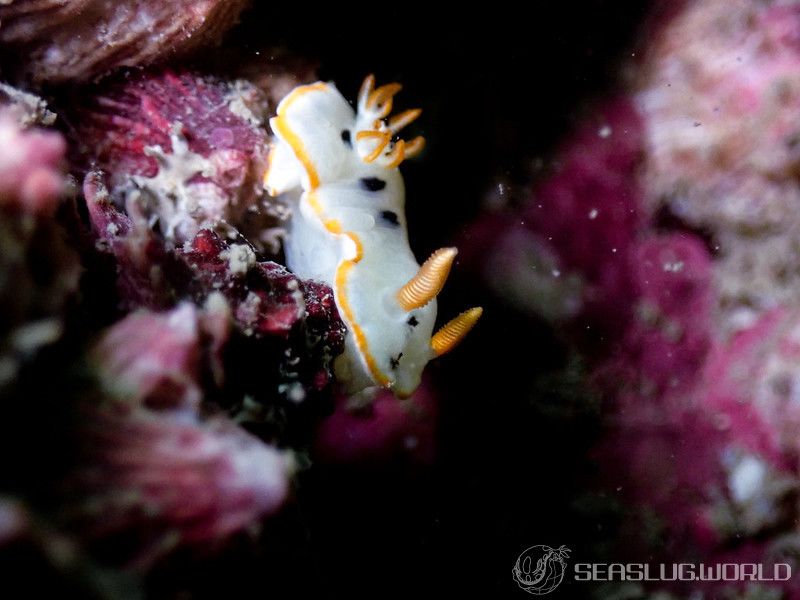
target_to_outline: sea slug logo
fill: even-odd
[[[711,564],[695,563],[588,563],[576,562],[572,567],[572,577],[575,582],[600,582],[623,581],[648,582],[681,581],[728,582],[744,581],[777,582],[792,580],[792,565],[788,563],[761,564],[757,563],[717,563]],[[570,550],[562,545],[557,549],[544,545],[537,545],[528,548],[518,557],[512,571],[513,579],[523,591],[533,595],[544,595],[550,593],[561,584],[566,574]]]
[[[518,558],[512,571],[513,577],[521,589],[533,595],[543,595],[553,591],[562,581],[564,577],[569,549],[562,545],[557,550],[545,545],[536,545],[525,550]]]

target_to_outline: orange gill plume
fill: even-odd
[[[409,124],[416,120],[421,114],[421,109],[409,109],[390,118],[388,123],[388,127],[392,134],[395,134]]]
[[[425,139],[421,136],[417,136],[412,140],[405,145],[405,158],[414,158],[424,149],[425,145]]]
[[[391,141],[391,134],[388,132],[383,132],[372,130],[363,130],[357,132],[356,137],[357,141],[373,139],[377,141],[375,148],[368,154],[361,159],[366,163],[371,163],[380,156],[382,152]]]
[[[424,138],[419,136],[408,142],[396,137],[399,131],[417,119],[422,111],[418,109],[408,109],[388,119],[393,105],[393,98],[403,87],[398,83],[392,83],[375,88],[375,75],[368,75],[360,88],[357,107],[362,129],[356,132],[356,142],[364,142],[359,152],[364,163],[372,163],[380,158],[379,164],[388,169],[397,168],[405,159],[418,155],[424,147]]]

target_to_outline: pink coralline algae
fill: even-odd
[[[84,190],[91,227],[90,240],[101,256],[111,258],[121,308],[170,308],[179,298],[191,298],[201,306],[215,293],[228,307],[237,332],[236,347],[255,345],[248,352],[260,354],[267,368],[259,387],[280,389],[282,395],[299,403],[309,393],[325,389],[331,382],[330,362],[342,349],[344,333],[330,290],[321,284],[298,280],[282,266],[270,261],[285,210],[279,205],[263,199],[260,176],[264,168],[268,141],[261,122],[268,103],[259,91],[245,83],[234,84],[186,73],[163,72],[141,74],[102,84],[81,111],[77,135],[84,145],[84,163],[95,167],[85,177]]]
[[[192,303],[184,303],[165,313],[142,311],[132,313],[105,332],[90,355],[106,395],[81,401],[81,432],[82,461],[67,481],[69,490],[76,493],[69,500],[68,523],[87,544],[107,543],[116,536],[135,535],[140,539],[127,556],[105,557],[110,560],[128,560],[143,567],[178,547],[220,542],[235,533],[251,527],[267,514],[274,513],[287,498],[292,459],[248,433],[221,414],[205,415],[200,406],[203,373],[210,374],[217,341],[214,308],[199,310]]]
[[[501,212],[481,220],[464,236],[465,260],[481,260],[481,272],[498,294],[510,300],[521,309],[563,324],[576,320],[582,324],[601,328],[610,335],[618,334],[624,320],[634,286],[630,271],[630,255],[635,244],[635,231],[641,221],[640,192],[632,182],[641,154],[641,121],[633,105],[624,98],[607,103],[589,123],[578,131],[566,145],[552,175],[539,186],[517,214]]]
[[[257,534],[267,518],[279,519],[298,468],[313,462],[389,461],[404,453],[424,463],[432,462],[438,397],[430,383],[406,403],[386,395],[355,411],[335,394],[331,364],[343,350],[345,331],[329,286],[300,279],[280,264],[286,207],[265,194],[261,185],[271,141],[265,122],[290,87],[314,77],[308,59],[272,60],[246,81],[176,60],[195,47],[216,41],[236,20],[246,2],[54,1],[0,1],[0,65],[6,75],[45,91],[49,104],[26,91],[0,83],[0,313],[0,389],[6,408],[1,438],[4,453],[25,456],[4,469],[0,501],[0,559],[30,546],[57,580],[75,578],[94,592],[104,585],[103,572],[149,577],[171,564],[241,542],[266,543]],[[172,68],[155,64],[171,59]]]
[[[187,419],[185,415],[156,415],[103,405],[88,417],[83,439],[93,447],[87,452],[85,468],[76,473],[73,486],[87,501],[76,507],[73,517],[82,538],[92,541],[134,533],[144,538],[132,558],[143,566],[180,546],[217,543],[255,524],[266,515],[276,512],[287,497],[291,464],[288,458],[225,418]]]
[[[0,386],[10,382],[16,375],[19,368],[33,357],[37,350],[56,341],[61,337],[64,327],[62,310],[77,289],[80,270],[77,254],[67,243],[67,234],[55,218],[57,208],[67,190],[64,168],[65,141],[58,133],[36,128],[24,129],[19,122],[27,122],[27,109],[14,101],[20,96],[8,87],[10,103],[0,106],[0,237],[3,250],[0,260],[0,368]]]
[[[154,313],[144,310],[134,312],[115,324],[102,338],[92,353],[94,361],[99,367],[102,384],[116,395],[128,398],[138,404],[160,406],[181,406],[196,410],[199,406],[202,395],[201,387],[198,383],[200,375],[202,323],[201,318],[193,304],[185,303],[167,313]]]
[[[288,499],[295,453],[277,448],[309,445],[315,426],[329,408],[331,362],[342,350],[345,331],[328,286],[298,279],[273,259],[283,208],[263,200],[260,179],[269,140],[261,122],[270,102],[252,85],[191,74],[164,71],[136,73],[84,88],[88,101],[67,115],[73,173],[83,178],[82,190],[64,177],[66,142],[59,132],[23,128],[23,124],[53,120],[36,98],[4,86],[2,100],[12,106],[0,114],[0,136],[10,149],[0,157],[0,201],[3,247],[3,328],[0,387],[15,384],[28,362],[35,363],[37,349],[67,337],[84,349],[66,358],[54,350],[49,360],[65,363],[53,372],[81,390],[60,392],[48,388],[48,378],[29,377],[24,381],[39,404],[59,401],[55,412],[75,426],[59,434],[64,457],[37,488],[39,501],[58,506],[53,535],[67,539],[73,555],[109,565],[149,569],[169,553],[217,548],[240,532],[252,533]],[[82,308],[67,304],[78,289],[79,255],[85,269],[80,284]],[[35,521],[39,514],[23,496],[19,506]],[[23,529],[17,535],[36,543],[37,533]],[[84,328],[77,332],[74,323],[84,320]],[[28,406],[14,408],[25,416]]]
[[[700,0],[687,3],[656,25],[628,94],[600,106],[562,147],[552,171],[530,190],[520,208],[483,217],[464,237],[482,249],[468,259],[500,297],[522,310],[561,328],[572,347],[590,358],[592,384],[604,393],[604,431],[591,456],[598,463],[597,486],[627,509],[621,536],[632,560],[653,555],[680,561],[693,556],[704,562],[792,562],[798,546],[797,507],[800,418],[796,409],[798,333],[797,202],[798,66],[800,62],[800,11],[786,3]],[[676,586],[684,594],[714,588],[713,582]],[[800,588],[789,581],[781,586],[792,598],[800,597]]]
[[[3,148],[3,152],[0,156],[0,202],[5,208],[32,214],[53,214],[65,187],[65,181],[63,171],[66,145],[62,136],[55,132],[33,129],[25,131],[19,127],[13,108],[4,108],[0,105],[0,144]]]
[[[35,124],[49,126],[54,124],[56,120],[56,115],[48,109],[47,102],[34,94],[29,93],[5,83],[0,82],[0,106],[4,112],[16,120],[21,127],[28,127]]]
[[[343,349],[344,331],[330,289],[322,284],[299,280],[278,263],[256,260],[255,250],[245,241],[230,244],[213,231],[202,228],[191,241],[179,248],[168,246],[150,230],[134,224],[130,218],[113,207],[95,172],[87,176],[86,197],[93,228],[101,250],[113,257],[117,278],[117,290],[125,307],[166,308],[175,298],[190,297],[202,306],[212,302],[224,307],[240,335],[250,339],[256,353],[259,346],[264,365],[260,372],[263,384],[271,381],[285,393],[297,395],[326,388],[331,382],[330,360]]]
[[[647,237],[635,243],[630,250],[629,260],[630,276],[639,286],[628,314],[630,319],[624,331],[618,356],[607,361],[605,376],[610,380],[627,382],[620,392],[620,399],[629,399],[631,410],[637,405],[691,388],[698,378],[697,367],[704,362],[714,341],[708,322],[712,300],[710,285],[712,274],[709,254],[701,240],[684,233],[673,233]]]
[[[86,80],[103,74],[116,67],[147,65],[188,52],[202,45],[217,41],[236,22],[247,0],[215,0],[159,2],[148,0],[125,0],[119,1],[97,0],[11,0],[0,5],[0,44],[13,51],[26,59],[22,63],[27,76],[39,82],[61,82],[73,80]]]
[[[798,220],[796,208],[800,195],[797,179],[800,91],[798,31],[800,15],[796,6],[782,2],[707,1],[691,3],[659,31],[636,80],[634,99],[646,117],[644,144],[648,157],[643,175],[647,182],[643,207],[651,214],[664,210],[713,239],[716,255],[715,282],[719,289],[717,301],[722,326],[729,331],[748,325],[764,311],[781,304],[795,302],[798,295]]]
[[[236,84],[188,73],[178,74],[165,71],[134,75],[109,82],[88,91],[89,100],[80,103],[75,139],[84,151],[86,162],[108,174],[111,194],[119,205],[125,207],[129,215],[153,219],[166,239],[182,242],[192,238],[201,227],[243,226],[260,214],[274,215],[279,208],[261,202],[261,175],[265,169],[268,138],[262,125],[268,102],[255,87],[244,82]],[[271,240],[255,238],[252,242],[258,245]]]
[[[645,403],[638,411],[630,402],[613,419],[623,427],[615,446],[640,459],[626,492],[642,507],[660,506],[644,467],[665,466],[659,487],[683,511],[662,503],[658,513],[678,552],[682,542],[704,548],[710,558],[755,558],[768,563],[796,545],[797,452],[792,404],[794,314],[798,303],[796,269],[794,205],[798,197],[793,142],[797,127],[796,75],[799,53],[800,12],[782,3],[726,3],[710,0],[690,3],[661,27],[636,79],[633,97],[644,122],[642,170],[638,179],[643,207],[653,224],[677,228],[694,238],[699,252],[705,244],[708,269],[697,270],[698,261],[661,259],[665,271],[688,268],[694,285],[682,292],[662,282],[660,294],[685,295],[676,306],[684,316],[677,320],[681,333],[672,352],[680,362],[659,360],[658,371],[676,383],[639,398]],[[650,440],[632,441],[643,429],[634,418],[647,410],[665,442],[659,452]],[[636,276],[645,294],[654,276]]]

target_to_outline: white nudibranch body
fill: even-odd
[[[398,167],[403,160],[420,152],[425,142],[420,136],[409,142],[397,138],[397,132],[420,115],[420,110],[408,110],[388,119],[399,84],[390,84],[374,90],[374,77],[368,76],[361,88],[356,113],[332,83],[317,83],[297,87],[282,100],[270,125],[277,139],[263,181],[270,195],[287,194],[293,210],[285,246],[287,266],[301,278],[323,281],[332,288],[339,313],[348,330],[343,354],[335,361],[336,376],[350,394],[375,386],[389,388],[399,397],[409,396],[419,385],[423,369],[430,359],[451,350],[480,318],[480,307],[464,312],[433,335],[437,309],[435,297],[444,284],[457,251],[453,247],[436,251],[421,268],[409,247],[404,211],[405,189]]]

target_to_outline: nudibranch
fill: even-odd
[[[436,297],[443,287],[457,252],[455,248],[441,248],[420,266],[409,247],[404,211],[405,189],[398,165],[421,152],[425,140],[420,136],[408,142],[399,138],[397,132],[420,116],[420,109],[407,110],[389,118],[394,96],[402,87],[395,83],[375,88],[374,76],[369,75],[361,86],[356,112],[332,83],[319,82],[294,88],[280,103],[270,125],[277,139],[270,152],[264,184],[269,195],[287,194],[293,210],[285,246],[287,266],[301,278],[324,281],[333,289],[335,303],[348,330],[343,354],[336,359],[334,367],[337,378],[351,394],[376,386],[390,389],[399,397],[409,396],[419,385],[423,369],[430,360],[447,352],[460,342],[481,316],[482,308],[468,309],[433,334],[437,310]]]

